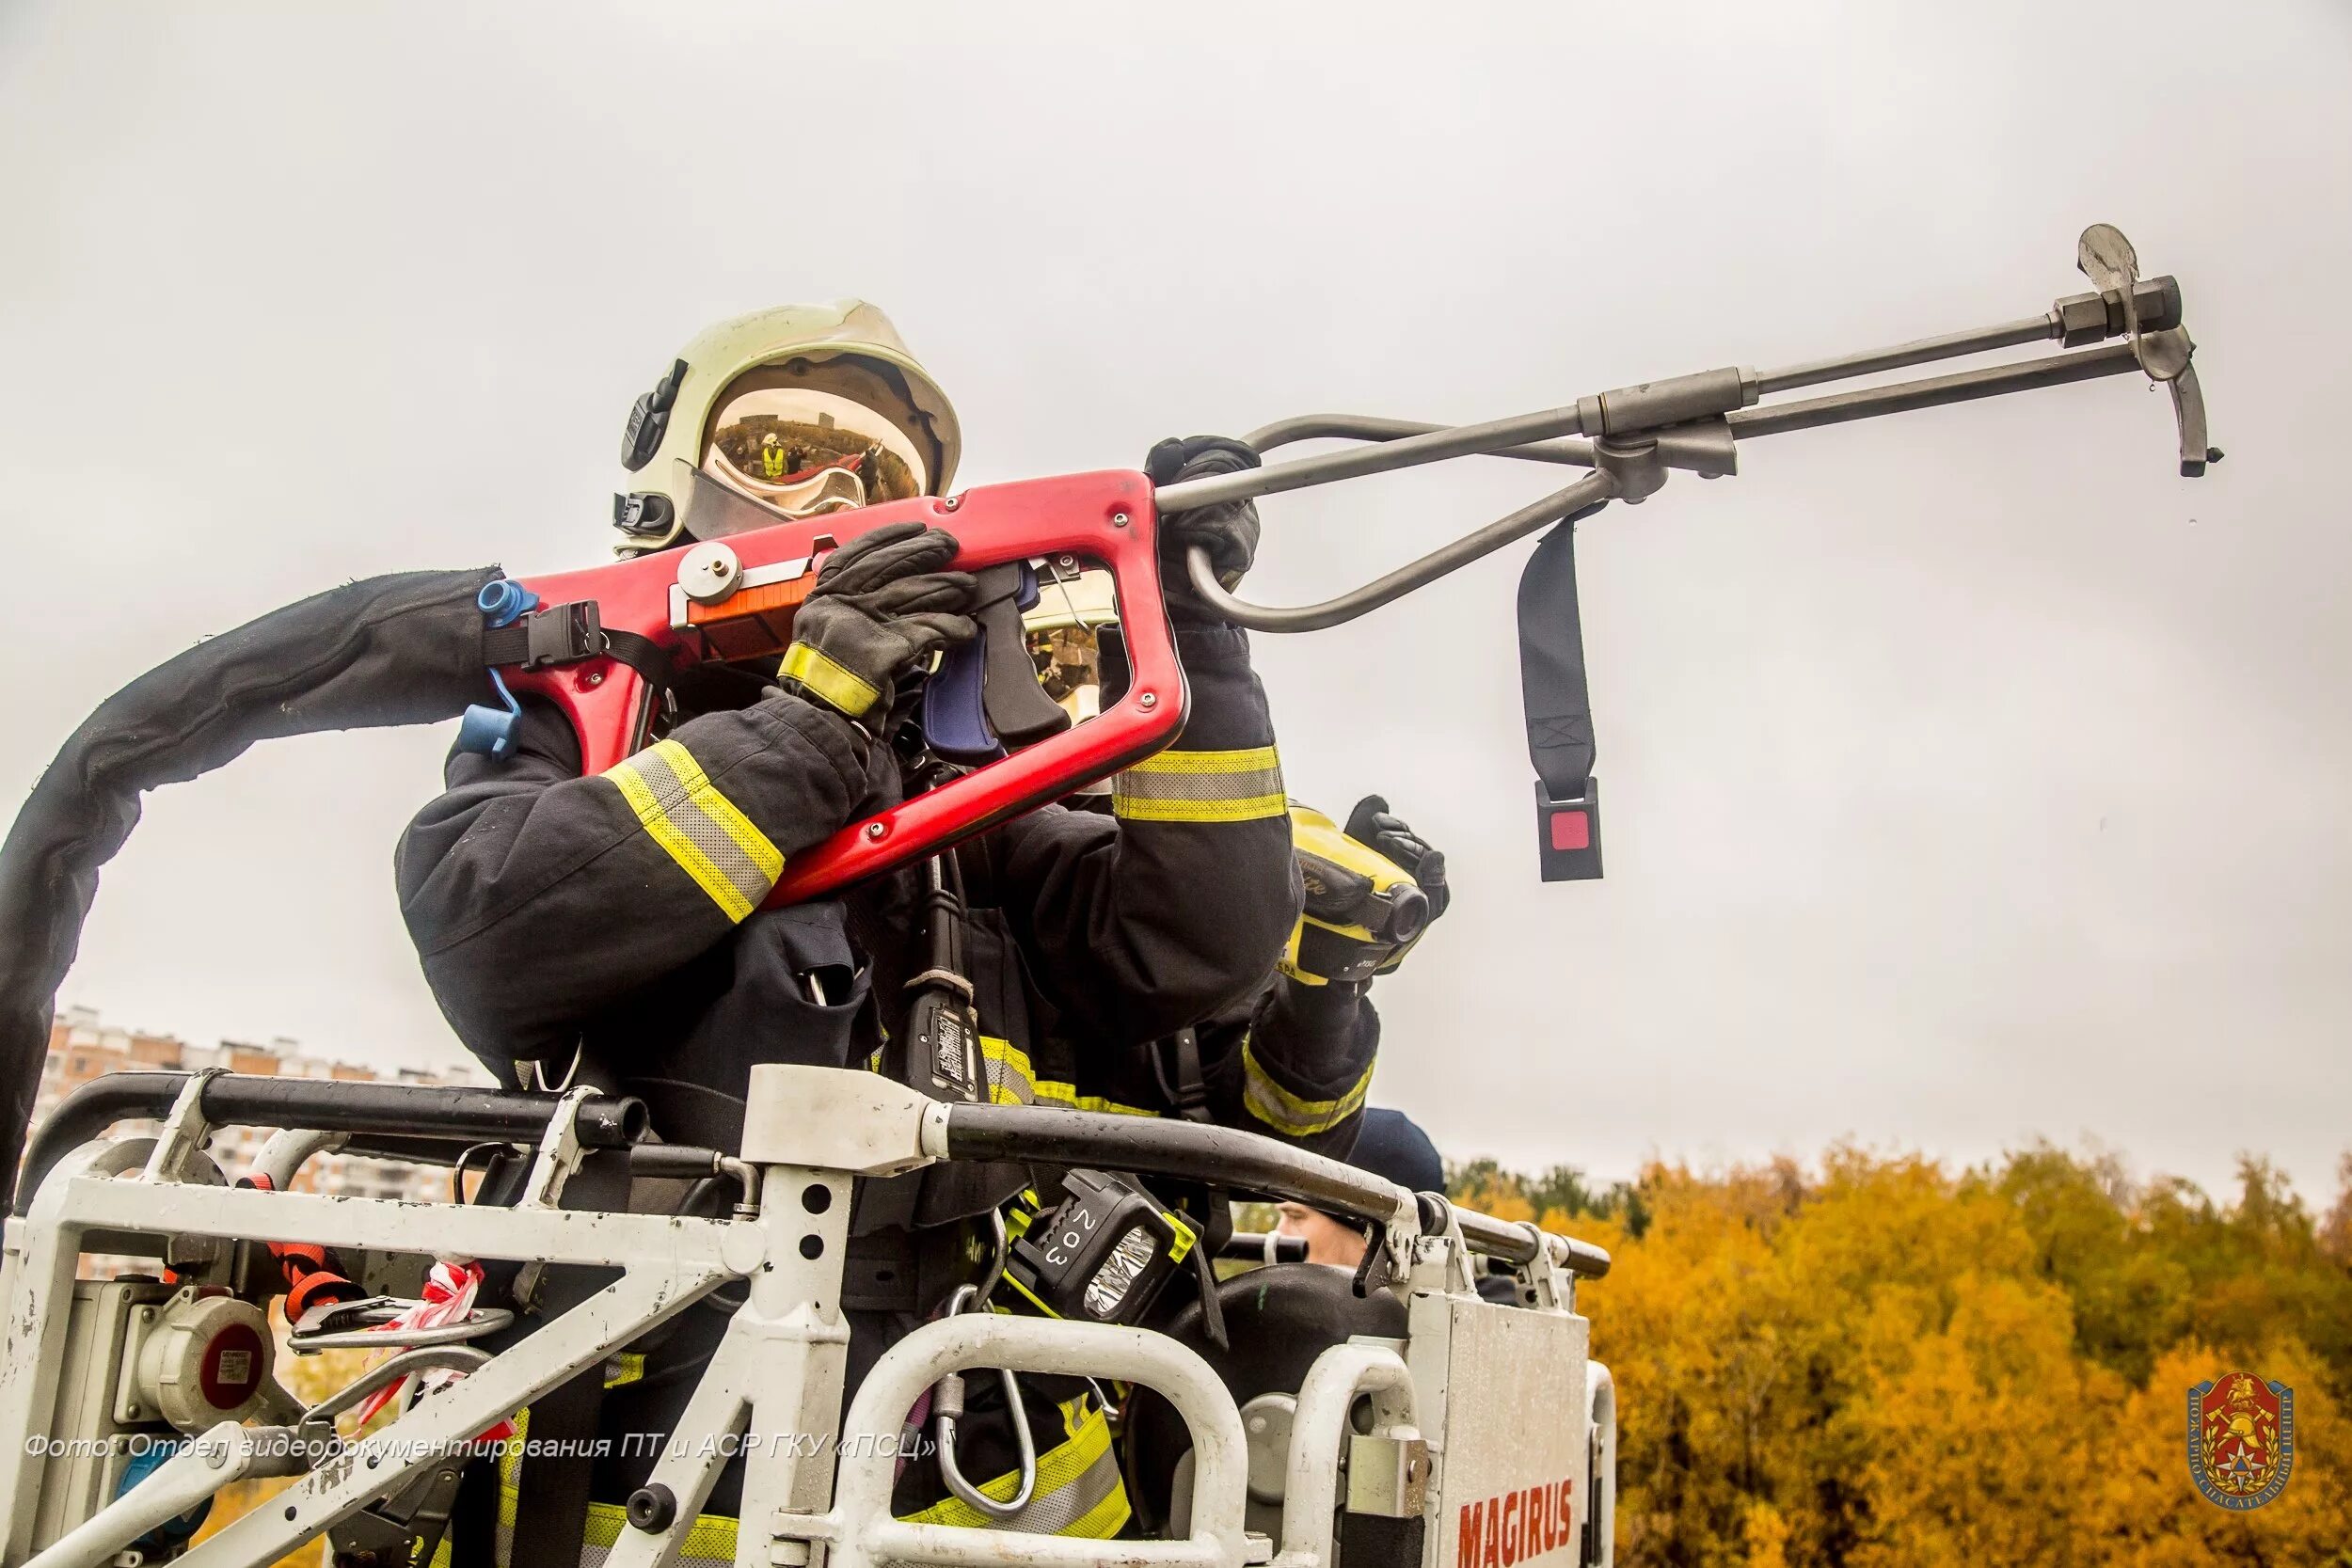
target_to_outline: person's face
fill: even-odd
[[[1352,1271],[1361,1263],[1369,1243],[1364,1233],[1304,1204],[1285,1202],[1279,1205],[1279,1234],[1302,1238],[1307,1243],[1307,1260]]]

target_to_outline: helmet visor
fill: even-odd
[[[769,520],[803,517],[923,494],[927,478],[920,456],[909,437],[886,417],[848,398],[802,387],[762,386],[756,373],[740,379],[721,401],[711,420],[701,461],[702,472],[770,513]]]

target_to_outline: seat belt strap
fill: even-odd
[[[1541,540],[1524,568],[1518,594],[1518,625],[1523,704],[1530,755],[1535,770],[1541,874],[1546,881],[1597,879],[1602,875],[1598,793],[1594,772],[1595,746],[1575,569],[1574,532],[1576,522],[1601,509],[1597,504],[1568,515]]]

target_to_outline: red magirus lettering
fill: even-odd
[[[1570,1479],[1513,1491],[1459,1507],[1454,1568],[1511,1568],[1572,1544],[1574,1480]]]

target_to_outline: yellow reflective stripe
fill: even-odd
[[[1039,1456],[1033,1499],[1016,1515],[1001,1520],[951,1497],[906,1518],[909,1522],[1050,1534],[1075,1538],[1108,1539],[1125,1526],[1131,1513],[1104,1412],[1084,1395],[1061,1405],[1067,1440]],[[1013,1470],[980,1484],[981,1493],[1002,1501],[1018,1490],[1019,1474]]]
[[[689,1528],[677,1556],[670,1560],[681,1568],[734,1568],[737,1559],[739,1521],[727,1516],[705,1513],[698,1515]],[[583,1534],[583,1552],[608,1553],[618,1544],[627,1526],[624,1507],[593,1501],[588,1505]]]
[[[788,648],[778,670],[781,675],[792,678],[842,713],[852,718],[862,717],[880,697],[877,688],[809,643],[796,641]]]
[[[437,1545],[430,1560],[430,1568],[453,1568],[453,1543],[446,1531]]]
[[[1272,745],[1228,751],[1171,751],[1160,752],[1113,777],[1113,811],[1121,819],[1153,821],[1232,822],[1287,816],[1288,810],[1277,749]]]
[[[785,857],[711,783],[687,749],[675,740],[664,740],[609,769],[602,777],[616,785],[646,832],[734,922],[743,920],[763,900],[782,871]]]
[[[1104,1490],[1100,1501],[1056,1532],[1062,1536],[1080,1539],[1111,1539],[1120,1535],[1131,1518],[1131,1508],[1121,1481],[1114,1474],[1114,1485]]]
[[[1060,1404],[1066,1440],[1040,1455],[1032,1501],[1015,1517],[1000,1520],[952,1497],[908,1517],[912,1522],[1037,1532],[1088,1539],[1110,1539],[1125,1527],[1131,1513],[1110,1438],[1106,1414],[1086,1395]],[[696,1516],[675,1560],[686,1568],[730,1568],[736,1560],[739,1522],[728,1516],[707,1513]],[[528,1409],[516,1413],[515,1439],[502,1448],[499,1463],[500,1490],[495,1554],[501,1568],[512,1562],[514,1531],[518,1512],[520,1455],[528,1434]],[[611,1551],[626,1527],[625,1509],[607,1503],[590,1503],[584,1523],[583,1548],[597,1554]],[[982,1484],[980,1491],[1000,1501],[1017,1490],[1018,1472],[1009,1472]]]
[[[1114,815],[1121,819],[1138,821],[1221,823],[1257,820],[1283,816],[1284,796],[1280,793],[1220,801],[1188,801],[1136,799],[1114,784]]]
[[[982,1035],[979,1042],[985,1067],[991,1102],[1001,1104],[1031,1104],[1037,1101],[1036,1081],[1032,1065],[1026,1053],[1004,1039]]]
[[[1290,1137],[1305,1137],[1329,1131],[1363,1108],[1373,1072],[1370,1066],[1345,1093],[1334,1100],[1314,1101],[1295,1095],[1273,1079],[1255,1056],[1250,1041],[1245,1037],[1242,1049],[1245,1076],[1244,1103],[1251,1114],[1278,1132]]]
[[[517,1518],[519,1495],[518,1482],[522,1451],[528,1437],[529,1407],[516,1411],[511,1418],[514,1429],[512,1436],[501,1446],[497,1461],[499,1491],[494,1535],[494,1559],[497,1568],[509,1568],[513,1558],[513,1539]]]
[[[1247,749],[1219,751],[1166,750],[1132,766],[1126,772],[1136,774],[1232,775],[1279,768],[1278,749],[1272,744]]]
[[[1065,1108],[1139,1117],[1156,1117],[1161,1113],[1096,1096],[1079,1094],[1073,1084],[1036,1077],[1031,1059],[1021,1049],[1001,1038],[982,1035],[979,1044],[986,1066],[992,1103],[1005,1104],[1044,1103]]]
[[[501,1447],[498,1460],[499,1496],[493,1556],[498,1568],[507,1568],[513,1558],[513,1538],[519,1509],[519,1468],[524,1447],[528,1440],[529,1412],[527,1407],[514,1415],[515,1436]],[[684,1539],[680,1555],[673,1560],[683,1568],[734,1568],[739,1521],[728,1516],[705,1513],[697,1516]],[[582,1548],[601,1554],[617,1544],[626,1523],[626,1510],[616,1505],[591,1502],[587,1510]],[[643,1376],[644,1356],[627,1353],[607,1363],[606,1386],[611,1388]],[[434,1568],[448,1568],[447,1540],[434,1560]]]
[[[1038,1101],[1066,1108],[1117,1115],[1153,1117],[1161,1114],[1155,1110],[1129,1105],[1100,1097],[1077,1094],[1073,1085],[1048,1080],[1038,1080],[1035,1085]]]

